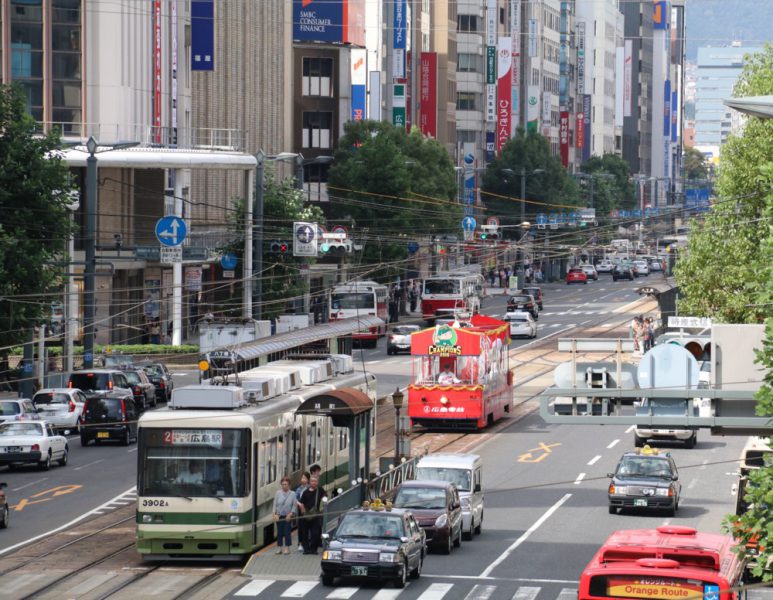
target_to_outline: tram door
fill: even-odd
[[[258,474],[258,442],[253,442],[253,450],[251,476],[251,484],[250,488],[252,493],[252,524],[253,546],[258,546],[258,481],[259,483]]]

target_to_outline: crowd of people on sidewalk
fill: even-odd
[[[276,492],[272,510],[273,518],[277,528],[277,547],[276,554],[290,554],[292,546],[292,531],[293,523],[297,520],[298,540],[298,550],[306,554],[316,555],[318,550],[321,546],[323,500],[327,495],[326,491],[319,485],[321,466],[314,464],[308,472],[304,472],[301,477],[301,484],[294,490],[290,490],[291,482],[290,477],[283,477],[281,481],[281,489]]]
[[[505,266],[501,266],[497,268],[493,267],[489,269],[487,276],[491,288],[495,287],[504,288],[509,287],[510,277],[516,272],[515,267]],[[535,283],[543,283],[543,274],[540,264],[534,265],[528,264],[524,266],[524,280],[526,284]]]
[[[630,327],[630,336],[634,341],[634,348],[635,352],[645,353],[653,347],[654,343],[654,335],[655,325],[653,319],[649,317],[644,318],[640,314],[632,319]]]

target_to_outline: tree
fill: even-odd
[[[613,154],[605,154],[601,156],[593,156],[582,165],[582,172],[590,174],[602,174],[612,177],[596,177],[594,183],[594,204],[597,215],[607,215],[614,209],[631,209],[637,207],[634,184],[631,178],[630,167],[622,158]]]
[[[764,283],[759,276],[771,258],[764,254],[765,240],[770,237],[771,187],[773,183],[773,171],[766,164],[773,155],[773,121],[749,117],[742,135],[730,137],[723,147],[717,187],[719,197],[702,224],[696,224],[688,241],[687,255],[679,258],[675,271],[680,290],[680,313],[711,317],[720,322],[741,323],[758,323],[771,314],[770,306],[762,306],[753,301],[762,293]],[[762,52],[748,58],[734,91],[735,95],[773,95],[773,46],[767,44]]]
[[[293,256],[293,223],[297,221],[325,223],[321,209],[316,206],[303,206],[303,192],[296,188],[293,177],[278,181],[270,165],[265,165],[264,178],[263,272],[255,275],[262,278],[262,297],[256,300],[261,303],[262,319],[272,319],[288,310],[288,305],[308,291],[306,278],[300,276],[301,265],[310,262],[310,258]],[[244,199],[235,199],[231,220],[232,241],[221,250],[234,253],[241,260],[244,248]],[[242,294],[238,290],[224,303],[226,315],[237,316],[241,313]],[[273,240],[287,241],[288,249],[284,254],[270,253]]]
[[[704,154],[695,148],[686,148],[683,157],[683,166],[685,179],[690,180],[704,180],[708,179],[709,173]]]
[[[51,310],[51,300],[59,297],[53,294],[60,290],[64,271],[66,242],[72,234],[67,206],[72,185],[69,170],[55,151],[61,144],[58,130],[40,136],[35,121],[27,114],[24,96],[18,86],[0,86],[0,210],[3,216],[0,226],[0,298],[0,330],[3,334],[1,355],[7,355],[7,348],[29,339],[29,328],[43,321]]]
[[[482,199],[488,216],[499,216],[501,224],[520,224],[521,179],[520,174],[523,168],[526,173],[526,219],[533,221],[536,214],[554,211],[566,211],[567,207],[580,205],[577,185],[564,168],[559,157],[552,155],[546,138],[537,133],[526,133],[523,129],[519,129],[516,136],[510,139],[503,147],[501,153],[489,163],[483,177]],[[534,173],[538,169],[544,172]]]
[[[444,146],[435,140],[426,138],[416,129],[409,132],[385,122],[365,120],[347,123],[335,153],[335,160],[329,171],[328,188],[331,201],[328,208],[331,221],[355,227],[360,232],[367,232],[363,239],[364,247],[360,260],[368,277],[391,278],[403,272],[400,264],[407,256],[406,242],[397,237],[400,233],[415,232],[418,236],[458,231],[462,212],[457,200],[457,185],[453,164]]]

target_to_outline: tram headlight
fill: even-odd
[[[342,552],[335,550],[325,550],[322,555],[322,560],[342,560]]]
[[[224,524],[228,523],[233,524],[237,524],[241,521],[239,515],[218,515],[217,519],[219,523],[223,523]]]
[[[153,515],[148,514],[144,514],[143,516],[142,514],[142,522],[145,523],[152,523],[153,521]]]

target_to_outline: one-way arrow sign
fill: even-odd
[[[155,230],[156,236],[160,243],[166,246],[179,246],[184,240],[187,233],[187,227],[184,220],[180,217],[172,215],[166,216],[158,220]]]

